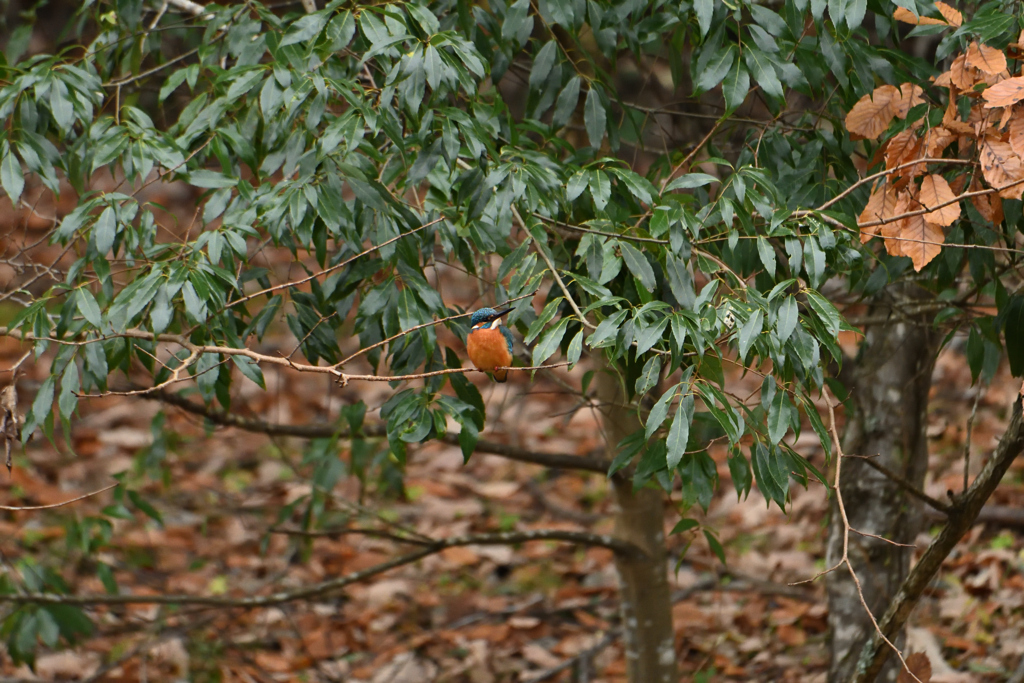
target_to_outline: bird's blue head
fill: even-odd
[[[476,310],[472,315],[470,321],[473,327],[482,323],[488,323],[506,314],[509,310],[499,311],[493,308],[486,307]]]

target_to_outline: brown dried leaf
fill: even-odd
[[[995,138],[988,138],[982,142],[979,160],[985,180],[992,187],[998,190],[1001,197],[1011,199],[1020,199],[1024,189],[1024,162],[1013,150],[1009,143]]]
[[[910,257],[915,268],[918,272],[941,252],[941,245],[944,240],[944,234],[939,227],[925,220],[923,215],[916,215],[901,220],[900,241],[902,255]],[[912,199],[908,206],[908,211],[916,211],[923,207]]]
[[[1004,216],[1002,206],[1002,200],[996,193],[985,195],[976,195],[971,197],[971,202],[986,221],[990,222],[994,225],[998,225],[1002,223]],[[979,181],[975,177],[970,187],[970,192],[975,192],[983,189]]]
[[[987,88],[981,93],[986,102],[984,108],[1005,107],[1009,107],[1024,99],[1024,76],[1009,78]]]
[[[946,180],[941,175],[933,174],[925,177],[922,181],[918,199],[924,208],[939,207],[924,216],[925,220],[930,223],[941,226],[949,226],[959,218],[961,211],[955,195]]]
[[[976,68],[988,75],[996,75],[1007,69],[1007,63],[1005,55],[1001,50],[976,42],[972,42],[966,54],[966,64],[967,66]]]
[[[949,130],[941,126],[937,126],[926,131],[923,140],[923,144],[925,151],[925,156],[929,158],[936,158],[940,157],[944,151],[956,138]]]
[[[909,111],[912,107],[924,103],[923,94],[923,88],[910,82],[901,84],[899,88],[899,98],[893,100],[893,112],[901,119],[905,119]]]
[[[858,224],[862,225],[888,219],[894,215],[897,200],[895,191],[887,182],[874,188],[864,209],[858,218]],[[879,233],[880,225],[861,228],[861,240],[864,244],[873,236]]]
[[[920,147],[918,138],[913,130],[904,130],[891,138],[887,147],[885,156],[886,162],[886,169],[893,169],[906,161],[910,161],[917,157],[917,153]],[[894,175],[909,175],[904,168],[903,171],[895,173]]]
[[[930,683],[932,676],[932,669],[931,664],[926,654],[922,652],[916,652],[906,658],[907,669],[901,670],[897,678],[897,683],[926,683]]]
[[[936,0],[935,6],[942,15],[946,22],[955,27],[960,27],[963,21],[963,17],[960,11],[949,5],[941,0]]]
[[[996,127],[1001,130],[1004,129],[1013,114],[1013,107],[1004,107],[999,123]]]
[[[898,7],[893,14],[893,18],[902,22],[914,25],[948,25],[948,21],[924,16],[916,16],[906,8]]]
[[[952,81],[951,78],[951,71],[946,71],[939,75],[934,81],[934,86],[944,87],[948,88]]]
[[[965,55],[960,55],[953,60],[950,66],[950,77],[953,85],[962,91],[970,91],[977,82],[980,74],[978,70],[967,65]]]
[[[1024,159],[1024,117],[1020,117],[1011,119],[1009,127],[1009,143],[1016,154]]]
[[[885,131],[895,114],[893,103],[902,99],[902,93],[893,85],[884,85],[875,89],[873,93],[862,97],[851,109],[846,118],[846,126],[848,131],[869,139],[875,139]]]

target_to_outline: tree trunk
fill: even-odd
[[[615,535],[640,546],[648,555],[643,558],[615,557],[621,585],[621,613],[624,636],[627,676],[630,683],[674,683],[678,680],[664,532],[664,495],[661,490],[649,487],[634,492],[631,480],[616,475],[612,481],[617,504]],[[608,453],[612,457],[619,441],[642,426],[634,408],[627,406],[617,374],[610,370],[600,371],[596,380]]]
[[[846,364],[842,378],[850,392],[843,448],[846,455],[876,456],[875,461],[921,488],[927,468],[926,413],[933,366],[939,338],[928,319],[894,318],[892,322],[869,327],[856,362]],[[918,532],[922,517],[915,502],[899,486],[861,460],[852,457],[843,461],[840,488],[852,529],[905,544],[912,544]],[[836,683],[849,680],[856,667],[858,653],[875,628],[862,605],[848,568],[844,566],[827,576],[831,660],[829,680]],[[876,617],[882,614],[908,574],[912,548],[901,547],[851,531],[849,535],[849,559],[859,578],[866,603]],[[832,502],[826,564],[833,567],[843,553],[843,527],[834,498]],[[885,292],[902,300],[920,297],[907,288],[891,288]],[[890,662],[878,680],[894,681],[899,669]],[[891,305],[873,306],[872,315],[891,311]]]

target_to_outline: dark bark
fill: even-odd
[[[910,498],[905,488],[906,483],[920,490],[927,469],[926,410],[934,360],[940,338],[927,318],[893,318],[890,323],[869,327],[856,362],[845,366],[843,378],[850,392],[843,449],[845,454],[875,456],[874,461],[904,479],[904,487],[858,458],[846,458],[843,463],[840,488],[852,529],[904,544],[912,544],[921,524],[920,503]],[[845,566],[827,576],[829,608],[830,681],[848,681],[853,673],[860,650],[875,628],[865,611],[848,570]],[[849,537],[849,560],[861,583],[865,600],[874,615],[880,615],[887,607],[908,574],[912,549],[850,532]],[[843,554],[843,526],[833,499],[827,551],[827,566],[834,566]],[[907,288],[890,288],[888,295],[908,299],[915,295]],[[898,668],[889,666],[879,680],[894,680]]]
[[[1014,400],[1011,420],[995,451],[967,491],[955,497],[953,508],[950,512],[948,522],[927,549],[890,603],[879,623],[879,629],[890,639],[902,629],[910,613],[950,552],[976,520],[985,502],[992,494],[1012,462],[1024,449],[1024,424],[1022,420],[1021,395]],[[875,680],[878,673],[886,666],[891,650],[877,633],[873,633],[859,653],[855,675],[850,683],[868,683]]]
[[[616,556],[616,564],[620,577],[621,607],[627,676],[630,683],[675,683],[678,679],[671,608],[672,598],[668,578],[664,525],[664,493],[659,489],[648,487],[634,492],[632,481],[617,475],[612,481],[618,509],[616,515],[616,536],[639,546],[647,554],[643,556]],[[610,454],[622,438],[642,427],[636,411],[627,405],[617,375],[609,370],[598,374],[597,384],[601,406],[602,422]]]

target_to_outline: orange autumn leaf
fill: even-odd
[[[895,114],[894,107],[894,101],[901,101],[903,96],[899,89],[891,85],[884,85],[875,89],[873,93],[864,96],[852,107],[845,120],[848,131],[869,139],[875,139],[885,131]]]
[[[976,42],[972,42],[967,51],[966,56],[966,65],[978,69],[982,72],[989,75],[997,75],[1007,69],[1007,63],[1005,55],[1001,50]]]
[[[899,86],[900,96],[898,99],[894,99],[892,104],[895,115],[901,119],[905,119],[910,109],[913,107],[924,103],[923,94],[923,88],[915,84],[909,83],[904,83]]]
[[[933,174],[925,177],[922,181],[918,199],[923,208],[938,208],[924,215],[924,219],[930,223],[941,226],[949,226],[959,218],[961,211],[955,195],[946,180],[941,175]]]
[[[982,96],[985,100],[984,108],[1005,107],[1011,106],[1019,101],[1024,100],[1024,76],[1019,76],[1006,79],[998,83],[987,88],[983,91]]]
[[[900,220],[901,229],[899,235],[900,247],[903,255],[911,258],[915,271],[919,271],[923,268],[941,252],[941,245],[945,239],[941,228],[925,220],[924,216],[916,215]],[[922,208],[918,202],[911,200],[908,205],[908,212],[916,211]]]
[[[893,18],[902,22],[914,25],[948,25],[947,21],[940,19],[922,16],[916,16],[909,10],[903,7],[898,7],[893,14]]]
[[[940,12],[947,23],[955,27],[960,27],[963,21],[963,17],[961,12],[955,8],[940,0],[936,0],[935,5],[936,9]]]
[[[913,130],[904,130],[891,138],[886,149],[885,157],[887,170],[895,168],[906,161],[912,160],[918,156],[919,142],[918,138]],[[911,175],[906,173],[904,168],[904,173],[897,173],[897,175]]]
[[[864,209],[858,218],[858,225],[864,225],[886,220],[894,215],[897,200],[895,191],[889,184],[884,182],[874,188]],[[864,244],[879,232],[881,225],[870,225],[861,228],[861,240]]]
[[[1002,199],[995,193],[984,195],[976,195],[971,197],[971,202],[985,220],[995,225],[999,225],[1003,221],[1004,215],[1002,207]],[[983,189],[980,183],[975,177],[970,187],[970,192],[975,192]]]
[[[1024,189],[1024,162],[1013,150],[1010,144],[999,139],[989,138],[982,142],[979,160],[985,180],[993,188],[997,189],[1001,197],[1009,199],[1020,199]]]
[[[967,65],[965,55],[960,55],[955,58],[951,64],[949,73],[952,84],[962,91],[970,91],[978,81],[979,75],[979,70]]]
[[[941,126],[937,126],[926,131],[923,139],[923,143],[925,150],[925,156],[929,158],[934,158],[941,157],[943,151],[957,138],[949,130]]]
[[[1009,143],[1013,151],[1024,159],[1024,118],[1018,117],[1011,119],[1008,132],[1009,136]]]

